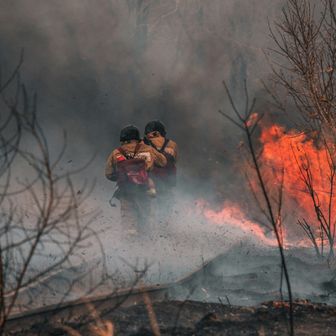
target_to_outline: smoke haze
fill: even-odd
[[[38,114],[53,151],[57,152],[62,142],[62,130],[66,130],[69,141],[63,169],[75,168],[87,161],[96,153],[93,163],[77,179],[97,180],[96,188],[89,200],[89,207],[102,209],[96,224],[103,227],[113,226],[114,231],[103,238],[110,256],[118,255],[126,259],[132,253],[145,259],[155,255],[159,260],[148,277],[152,282],[173,280],[194,265],[200,266],[203,258],[208,259],[231,248],[235,243],[250,238],[254,244],[267,245],[251,234],[231,227],[228,219],[221,226],[211,225],[198,213],[188,217],[185,209],[195,209],[194,199],[207,198],[220,202],[227,198],[244,201],[246,185],[233,164],[241,134],[217,112],[220,108],[228,112],[230,107],[222,85],[223,79],[227,82],[239,106],[244,107],[242,84],[247,77],[251,96],[255,95],[258,100],[256,111],[268,109],[267,98],[260,81],[268,78],[270,71],[264,52],[271,44],[268,32],[268,21],[272,22],[279,13],[284,1],[254,0],[69,0],[12,0],[0,2],[0,60],[5,76],[16,65],[21,49],[25,49],[22,78],[31,93],[38,92]],[[178,170],[179,189],[174,223],[167,234],[171,238],[160,237],[150,249],[143,244],[132,249],[119,244],[122,228],[114,226],[118,221],[118,207],[112,209],[108,202],[113,192],[113,184],[104,178],[104,168],[106,157],[114,147],[118,146],[120,128],[131,123],[142,129],[150,119],[160,119],[165,123],[169,136],[178,143],[180,151]],[[167,272],[158,279],[162,267]],[[120,263],[112,260],[111,268]]]
[[[283,2],[260,0],[247,1],[221,0],[208,1],[192,0],[180,1],[118,0],[72,0],[68,1],[15,0],[0,3],[0,19],[2,28],[0,34],[0,60],[8,72],[15,64],[22,47],[25,51],[23,77],[29,89],[39,93],[39,114],[44,123],[53,142],[59,142],[60,130],[67,129],[70,141],[69,148],[71,155],[90,157],[94,151],[100,154],[95,174],[99,179],[105,159],[112,147],[117,145],[120,127],[133,122],[142,129],[148,120],[158,117],[167,125],[169,136],[177,141],[181,150],[180,168],[184,168],[182,178],[198,177],[210,183],[209,175],[223,174],[223,167],[217,167],[216,160],[224,164],[236,143],[236,132],[217,112],[219,108],[228,109],[227,100],[221,83],[224,78],[237,98],[241,97],[241,86],[243,78],[248,78],[252,93],[261,90],[259,80],[265,78],[269,71],[262,51],[268,47],[267,19],[271,21]]]

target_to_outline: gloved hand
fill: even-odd
[[[163,152],[163,153],[166,158],[168,163],[175,163],[175,159],[174,156],[166,152]]]

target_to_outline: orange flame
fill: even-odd
[[[287,211],[296,211],[299,215],[308,219],[311,224],[316,224],[316,217],[314,205],[310,194],[306,184],[303,178],[309,178],[313,187],[316,199],[319,201],[319,207],[324,213],[328,213],[330,204],[331,223],[336,209],[334,200],[335,196],[331,191],[331,187],[334,187],[335,181],[331,181],[330,178],[332,172],[331,163],[331,155],[327,150],[332,148],[331,144],[319,147],[303,133],[292,130],[286,133],[284,128],[277,125],[262,129],[260,140],[263,146],[263,150],[260,160],[270,168],[274,169],[278,177],[282,169],[284,170],[284,191],[286,196],[292,201],[291,205],[287,204]]]
[[[253,236],[265,244],[271,246],[276,246],[276,240],[273,238],[268,238],[265,233],[262,227],[258,224],[248,219],[243,212],[238,204],[233,203],[229,202],[225,202],[222,209],[219,211],[212,210],[208,205],[203,202],[198,202],[204,206],[203,214],[207,219],[216,224],[226,225],[237,228],[241,231],[245,233],[249,236]]]
[[[283,207],[284,214],[294,215],[293,219],[284,225],[297,225],[297,220],[304,218],[317,232],[319,228],[314,204],[305,180],[309,177],[318,206],[334,228],[335,213],[336,209],[335,202],[336,178],[332,181],[333,167],[332,161],[335,150],[333,143],[319,146],[310,138],[306,134],[293,130],[286,132],[284,128],[276,124],[269,127],[263,128],[259,139],[262,146],[262,151],[259,158],[262,165],[263,174],[267,182],[271,198],[282,182],[283,186],[283,193],[285,200]],[[253,235],[268,245],[276,246],[276,241],[265,236],[264,230],[261,226],[247,218],[239,205],[226,201],[221,211],[215,211],[203,204],[203,215],[209,220],[217,224],[227,224],[237,227],[245,232]],[[312,246],[308,239],[306,237],[298,242],[294,242],[291,238],[291,244],[295,243],[298,246]],[[290,246],[286,232],[282,226],[282,232],[285,245]],[[252,179],[251,186],[254,190],[258,191],[258,184],[256,179]],[[253,116],[252,124],[257,116]]]

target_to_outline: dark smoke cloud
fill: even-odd
[[[103,211],[97,220],[97,226],[111,226],[119,220],[117,208],[110,208],[108,202],[114,188],[103,176],[105,160],[112,148],[118,145],[119,131],[122,126],[133,123],[143,129],[148,120],[159,118],[166,124],[169,136],[176,140],[180,148],[179,184],[184,186],[178,197],[176,219],[171,224],[172,237],[166,241],[162,238],[154,239],[154,243],[147,243],[142,246],[125,247],[121,242],[121,230],[113,230],[104,235],[103,242],[115,263],[119,254],[127,259],[128,255],[161,259],[163,270],[177,274],[194,265],[202,265],[202,261],[228,249],[233,244],[254,236],[224,222],[222,227],[210,225],[198,214],[194,214],[194,199],[211,195],[221,201],[229,196],[233,202],[237,197],[241,203],[243,195],[247,195],[245,182],[237,181],[242,178],[232,162],[236,156],[236,148],[241,136],[235,127],[221,117],[217,111],[222,109],[228,112],[230,108],[221,83],[226,80],[239,106],[244,106],[242,99],[242,82],[247,77],[252,96],[256,95],[259,102],[255,109],[271,112],[260,81],[267,78],[270,72],[264,53],[271,43],[268,32],[268,21],[273,22],[285,0],[68,0],[1,0],[0,5],[0,62],[7,75],[16,64],[22,47],[26,51],[22,76],[30,92],[38,91],[39,103],[38,113],[53,150],[60,147],[62,129],[66,130],[69,138],[68,153],[64,165],[72,169],[88,160],[95,152],[99,153],[93,163],[79,177],[98,180],[97,188],[90,198],[88,208],[100,207]],[[161,274],[161,263],[157,264],[152,274]],[[193,215],[190,219],[185,213],[189,207]],[[164,281],[156,278],[152,281]]]
[[[196,177],[201,184],[210,186],[224,175],[230,178],[229,161],[239,138],[235,129],[216,112],[220,108],[229,109],[221,82],[226,79],[236,98],[241,100],[241,85],[244,78],[248,78],[252,92],[260,92],[259,79],[265,78],[269,72],[263,52],[269,45],[267,20],[272,21],[283,1],[255,0],[182,0],[171,1],[129,0],[13,0],[0,2],[0,58],[6,69],[14,66],[22,47],[25,51],[25,60],[23,76],[30,90],[39,92],[39,114],[53,143],[58,144],[61,129],[66,129],[70,137],[69,150],[74,159],[83,160],[97,150],[100,154],[92,169],[92,175],[100,176],[105,158],[113,146],[118,144],[119,127],[132,122],[143,128],[146,122],[153,118],[161,118],[166,124],[170,136],[178,141],[181,151],[181,181]]]

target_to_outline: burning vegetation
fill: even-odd
[[[280,188],[283,188],[284,200],[283,209],[286,219],[286,223],[282,228],[284,243],[289,246],[296,244],[303,246],[313,246],[318,256],[331,258],[334,256],[335,216],[336,207],[335,202],[335,169],[334,154],[335,146],[331,143],[295,130],[288,130],[283,126],[275,124],[270,126],[262,125],[259,138],[260,147],[259,159],[263,165],[265,178],[269,183],[271,193]],[[274,240],[266,237],[264,228],[258,223],[248,219],[244,211],[238,203],[226,202],[220,211],[212,210],[209,205],[202,205],[204,209],[203,213],[206,218],[218,224],[229,223],[253,234],[269,245],[277,244]],[[249,183],[255,195],[258,191],[257,181],[249,177]],[[295,226],[302,227],[301,238],[289,237],[295,231]],[[249,126],[253,125],[253,120],[257,119],[257,114],[253,114],[248,122]],[[244,165],[243,169],[248,171],[249,176],[253,176],[249,165]],[[302,233],[306,234],[302,238]]]
[[[43,128],[37,121],[35,96],[31,100],[19,76],[23,58],[8,80],[0,88],[4,120],[0,128],[0,178],[2,182],[0,201],[2,224],[0,231],[0,335],[82,335],[86,334],[109,336],[117,334],[134,335],[239,335],[296,334],[301,335],[320,334],[322,321],[328,324],[325,335],[333,335],[335,326],[335,308],[296,299],[301,292],[325,303],[336,294],[335,274],[336,192],[336,75],[336,1],[322,0],[322,13],[317,13],[309,0],[287,0],[280,19],[269,29],[276,48],[272,67],[275,86],[265,85],[278,110],[286,116],[289,109],[294,110],[299,120],[295,129],[266,121],[265,114],[255,112],[256,99],[250,100],[246,79],[244,83],[245,100],[242,107],[235,102],[232,86],[223,81],[225,93],[233,113],[219,111],[244,137],[238,153],[243,157],[240,167],[254,202],[253,209],[263,220],[256,219],[240,204],[227,199],[218,211],[204,201],[195,202],[208,223],[224,224],[255,238],[262,247],[266,247],[268,255],[258,255],[265,263],[257,266],[256,255],[238,245],[210,261],[204,262],[197,271],[177,282],[164,287],[156,284],[151,287],[141,285],[148,270],[147,265],[142,271],[134,266],[135,280],[122,293],[113,288],[108,296],[63,304],[74,287],[97,272],[97,268],[90,266],[86,273],[79,274],[77,266],[85,263],[85,250],[93,240],[98,247],[103,271],[97,276],[100,280],[85,291],[85,297],[94,294],[99,286],[112,286],[115,279],[107,270],[106,252],[100,238],[106,232],[93,226],[96,214],[82,210],[92,189],[85,183],[79,190],[74,187],[73,176],[77,171],[60,174],[57,168],[63,157],[66,143],[58,158],[53,160]],[[77,276],[69,283],[63,297],[50,309],[14,316],[22,308],[28,309],[36,297],[36,288],[30,289],[36,284],[49,288],[51,277],[65,268],[74,269]],[[307,268],[308,262],[290,254],[296,247],[304,247],[304,253],[316,253],[317,262],[309,264],[309,279],[297,276]],[[18,157],[29,166],[33,177],[29,180],[12,182]],[[243,250],[246,259],[238,274],[225,274],[225,267],[237,270],[237,254],[240,258]],[[15,206],[23,195],[28,195],[31,207],[26,209]],[[31,137],[40,151],[30,151],[22,141]],[[132,254],[137,254],[130,247],[134,242],[133,230],[128,230],[127,245]],[[241,305],[241,298],[259,307],[235,307],[231,301]],[[45,249],[52,245],[54,261],[46,260]],[[140,0],[134,8],[146,18],[147,13]],[[22,292],[29,292],[29,301],[21,304]],[[141,142],[140,133],[135,138],[123,140]],[[180,2],[176,0],[176,7],[169,15],[178,12]],[[299,291],[301,287],[309,286],[310,293]],[[128,156],[118,149],[122,162]],[[145,166],[145,159],[137,158],[141,165]],[[320,290],[319,294],[311,294],[316,287]],[[24,327],[16,321],[28,321]],[[12,187],[18,185],[22,187],[12,192]],[[274,290],[274,281],[279,279],[279,284]],[[287,105],[282,102],[288,97],[290,101]],[[125,264],[132,267],[132,263],[125,259]],[[261,303],[260,298],[266,298],[267,303]],[[315,274],[321,271],[323,279]],[[145,219],[141,225],[147,229]],[[283,60],[278,67],[278,58]],[[132,158],[137,154],[137,145]]]
[[[322,257],[326,255],[330,258],[334,256],[335,220],[335,152],[335,145],[329,141],[311,137],[304,133],[292,130],[286,132],[284,127],[278,125],[274,125],[263,129],[260,138],[262,146],[261,160],[271,167],[277,179],[273,180],[275,185],[279,184],[279,176],[284,173],[283,182],[283,189],[287,198],[286,203],[286,212],[297,215],[297,224],[302,227],[315,249],[318,256]]]

